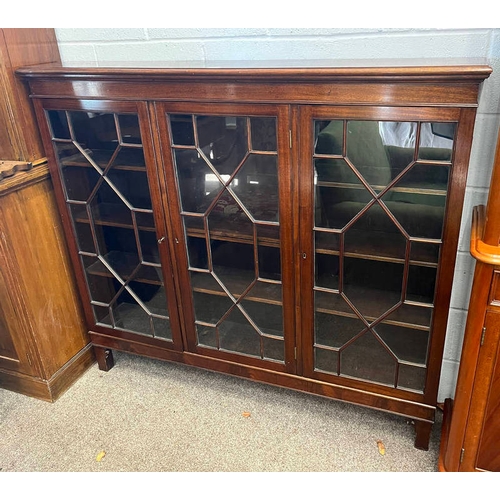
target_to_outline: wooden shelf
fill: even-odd
[[[254,294],[253,289],[245,296],[244,300],[246,300],[276,305],[282,305],[281,288],[281,284],[273,283],[269,283],[265,281],[258,281],[254,287],[258,287],[258,294]],[[193,291],[196,292],[227,297],[227,295],[216,282],[210,273],[192,273],[191,282]],[[254,273],[235,269],[230,271],[229,267],[224,273],[224,276],[219,278],[229,290],[245,290],[254,278]],[[241,298],[241,293],[236,293],[232,295],[237,299]]]
[[[253,232],[253,224],[248,222],[238,222],[238,231],[234,230],[235,224],[227,221],[211,219],[210,232],[210,238],[214,240],[248,244],[252,245],[254,243]],[[279,227],[275,225],[268,228],[264,225],[259,225],[258,230],[258,245],[280,248],[280,240],[274,236]],[[198,238],[205,238],[205,232],[203,228],[199,227],[186,227],[186,232],[187,236]]]
[[[390,188],[389,193],[395,192],[439,196],[447,196],[447,189],[436,189],[435,184],[429,183],[418,183],[414,187],[403,186],[397,187],[397,186]],[[345,189],[366,190],[365,186],[362,184],[336,182],[332,181],[317,181],[315,186],[322,187],[328,187]],[[388,186],[378,185],[370,185],[375,192],[380,192]]]
[[[146,170],[144,157],[142,152],[142,148],[129,148],[125,147],[121,149],[122,153],[125,149],[130,157],[130,161],[123,165],[113,165],[112,169],[116,170],[133,171],[138,171],[145,172]],[[85,157],[83,154],[79,153],[71,156],[65,157],[61,160],[61,167],[73,167],[94,168]],[[89,155],[96,164],[103,170],[109,162],[114,152],[109,150],[93,150],[88,152]],[[119,153],[117,157],[121,159],[124,155]]]
[[[346,294],[347,297],[369,322],[375,321],[384,312],[388,310],[400,301],[400,294],[395,292],[377,290],[373,289],[351,286]],[[410,312],[407,307],[403,312],[405,302],[400,308],[389,315],[387,319],[383,320],[383,323],[392,325],[421,330],[430,330],[430,312],[432,308],[424,306],[413,306]],[[345,301],[337,301],[343,307],[332,308],[327,293],[316,294],[315,307],[315,311],[322,313],[359,319]],[[340,296],[336,294],[330,294],[338,297]]]
[[[127,280],[139,264],[138,255],[122,252],[114,251],[102,256],[123,280]],[[148,265],[143,265],[137,276],[133,280],[133,281],[155,285],[159,286],[163,284],[161,273],[161,268]],[[99,259],[98,261],[86,268],[86,272],[93,275],[108,277],[113,277],[113,275]]]
[[[363,259],[404,264],[405,243],[402,239],[402,234],[383,233],[383,240],[380,235],[370,237],[370,232],[357,232],[352,230],[345,234],[348,236],[348,248],[354,248],[354,251],[344,251],[344,257]],[[438,253],[432,252],[430,246],[426,249],[421,249],[413,254],[415,258],[410,260],[410,264],[420,266],[437,268]],[[327,241],[332,233],[316,231],[316,253],[330,255],[339,255],[339,249]],[[372,244],[375,240],[376,245]]]
[[[123,302],[115,307],[113,312],[115,319],[115,328],[121,330],[130,331],[144,335],[153,336],[151,329],[150,316],[139,304]],[[169,320],[166,314],[167,303],[165,294],[163,290],[159,290],[155,296],[150,300],[144,303],[150,312]],[[97,323],[113,328],[109,314]],[[157,335],[154,337],[162,339],[163,337]],[[171,340],[166,337],[165,340]]]
[[[98,215],[93,211],[94,217],[93,222],[97,225],[103,226],[118,227],[130,229],[134,229],[131,212],[125,205],[121,205],[109,203],[99,203],[97,206]],[[90,224],[85,206],[80,210],[74,212],[74,222]],[[138,230],[145,231],[155,232],[156,230],[154,226],[143,224],[138,224]],[[136,217],[140,218],[144,212],[136,211]],[[151,219],[153,218],[152,211],[151,212]]]

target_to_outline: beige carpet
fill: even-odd
[[[356,406],[193,368],[115,352],[116,366],[107,373],[99,371],[95,364],[55,403],[48,403],[0,389],[0,469],[5,472],[88,471],[224,472],[268,471],[313,472],[390,471],[425,472],[437,471],[441,413],[433,429],[429,452],[414,449],[414,428],[403,418]],[[380,454],[376,441],[383,441],[386,455]]]

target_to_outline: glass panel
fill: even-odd
[[[92,168],[87,168],[67,166],[62,170],[62,176],[65,187],[67,201],[87,201],[99,182],[100,176],[98,172]]]
[[[426,367],[422,366],[417,366],[404,364],[400,364],[399,368],[398,387],[404,389],[408,389],[420,392],[424,391],[425,386],[426,372]]]
[[[201,155],[195,150],[176,150],[174,153],[181,200],[183,211],[197,213],[205,213],[224,186],[221,181],[209,166]]]
[[[220,238],[218,237],[230,238],[228,237],[239,238],[245,236],[250,244],[253,240],[253,225],[250,218],[239,203],[232,197],[228,191],[224,191],[210,211],[208,218],[208,224],[211,237]]]
[[[144,154],[142,148],[120,147],[113,158],[112,163],[114,169],[124,170],[139,171],[145,171],[145,161]]]
[[[191,282],[193,289],[193,294],[195,314],[196,320],[206,323],[216,325],[227,312],[234,305],[234,301],[229,297],[214,277],[208,273],[202,273],[191,271]]]
[[[387,152],[384,146],[380,132],[379,122],[373,121],[348,121],[347,126],[347,157],[354,166],[375,191],[379,191],[383,188],[388,185],[391,179],[391,168]]]
[[[142,144],[141,138],[139,124],[137,115],[129,114],[122,114],[118,116],[118,121],[121,134],[121,142],[124,144]]]
[[[342,313],[343,316],[357,317],[353,309],[349,305],[343,297],[338,293],[333,293],[318,291],[314,291],[315,301],[315,305],[316,311],[321,312],[325,312],[329,314],[334,313],[332,312]]]
[[[403,176],[382,198],[385,204],[410,236],[424,238],[437,239],[441,238],[446,200],[449,166],[420,164],[416,163]]]
[[[93,162],[102,169],[106,167],[116,150],[119,144],[114,115],[107,113],[94,113],[79,111],[70,111],[68,114],[72,128],[72,140],[78,143],[82,150],[86,150],[91,157]]]
[[[182,206],[191,280],[198,344],[207,347],[267,359],[283,363],[284,357],[280,243],[276,117],[167,115],[172,133],[173,154]],[[185,215],[189,212],[201,216]]]
[[[315,231],[315,249],[316,253],[324,254],[337,255],[339,254],[340,246],[340,233],[335,233]]]
[[[404,259],[406,247],[406,239],[397,226],[379,204],[375,204],[366,211],[345,231],[344,248],[345,254],[350,256],[354,254],[366,258],[376,260],[383,260],[389,258],[396,259],[400,261]]]
[[[245,161],[230,185],[231,189],[250,213],[253,218],[257,220],[277,222],[279,217],[278,183],[277,168],[277,157],[265,155],[251,154]]]
[[[86,205],[82,205],[68,204],[69,209],[73,220],[73,225],[79,250],[85,252],[92,253],[96,253],[96,251],[86,208]]]
[[[423,123],[421,127],[419,154],[419,159],[442,161],[451,161],[454,140],[456,128],[456,123]]]
[[[155,232],[149,231],[145,231],[139,230],[138,233],[140,246],[139,250],[143,261],[159,265],[161,263],[159,254],[158,245]]]
[[[198,343],[203,346],[215,348],[219,348],[218,335],[217,330],[215,326],[200,325],[196,325]]]
[[[327,372],[335,374],[338,374],[339,370],[339,352],[335,350],[329,350],[315,347],[314,351],[315,359],[315,366],[316,370]]]
[[[321,227],[341,230],[373,199],[369,192],[365,189],[359,180],[349,184],[340,185],[329,181],[321,181],[318,179],[315,189],[315,223],[316,227]]]
[[[371,332],[367,332],[345,348],[340,354],[340,371],[342,375],[380,383],[386,385],[394,385],[395,381],[397,363],[394,358]]]
[[[241,303],[244,310],[252,319],[262,333],[283,337],[283,321],[282,306],[266,303],[261,301],[257,302],[252,300],[243,300]]]
[[[262,337],[263,349],[263,358],[277,361],[284,362],[284,343],[282,340],[273,338],[266,337]]]
[[[114,190],[127,200],[130,205],[135,208],[152,210],[152,206],[147,179],[146,172],[144,171],[123,170],[112,167],[106,175],[107,179],[112,183]]]
[[[257,225],[256,228],[257,232],[258,250],[258,272],[259,278],[281,281],[281,254],[279,246],[279,242],[280,230],[279,226],[269,226]]]
[[[150,315],[140,306],[129,292],[124,288],[119,294],[112,305],[112,316],[115,328],[148,335],[153,337],[153,333],[151,327]]]
[[[276,130],[276,119],[273,117],[253,117],[250,119],[251,125],[251,138],[252,150],[259,151],[277,151]]]
[[[315,284],[320,287],[338,290],[339,286],[339,258],[337,255],[317,254],[315,257]]]
[[[68,204],[80,252],[95,253],[97,257],[81,256],[96,321],[102,325],[171,340],[167,301],[163,281],[148,182],[137,115],[74,111],[66,112],[49,111],[47,117],[53,130],[55,154],[58,158],[64,186],[69,201],[80,202]]]
[[[327,121],[314,121],[314,142],[315,154],[328,155],[343,155],[343,141],[344,121]]]
[[[95,306],[95,305],[91,307],[93,307],[94,315],[96,323],[104,324],[104,325],[108,326],[112,326],[111,322],[110,311],[109,307]]]
[[[153,316],[152,319],[154,334],[155,338],[156,337],[162,338],[169,341],[173,340],[172,332],[170,322],[170,320],[166,318]]]
[[[411,265],[409,271],[407,293],[407,300],[432,304],[433,303],[436,280],[437,270],[436,268],[416,266]]]
[[[243,117],[219,116],[196,116],[196,124],[198,135],[199,147],[205,154],[211,163],[221,175],[231,175],[242,161],[248,152],[247,118]]]
[[[131,281],[128,288],[132,291],[144,307],[147,312],[159,316],[168,317],[167,302],[166,294],[163,285],[160,284],[156,285],[143,282],[144,281],[134,279],[134,281]]]
[[[413,263],[422,263],[435,264],[437,265],[439,256],[440,248],[439,244],[432,243],[428,243],[416,241],[411,241],[410,261]]]
[[[371,321],[377,318],[401,301],[404,268],[404,264],[399,264],[358,259],[344,258],[344,291],[346,296],[363,315]]]
[[[248,299],[252,299],[258,302],[266,301],[267,302],[279,305],[281,305],[282,301],[282,288],[281,284],[257,281],[246,295],[245,297]]]
[[[402,303],[395,311],[388,315],[384,321],[385,324],[391,322],[397,324],[402,324],[422,327],[424,329],[428,329],[431,324],[432,313],[433,309],[429,307],[418,306]]]
[[[46,112],[48,118],[49,124],[51,131],[52,138],[56,139],[65,139],[69,140],[71,138],[66,113],[63,111],[51,110]]]
[[[261,337],[248,320],[236,306],[229,315],[218,327],[220,338],[220,349],[241,353],[249,355],[261,357]]]
[[[355,318],[333,314],[328,314],[320,312],[315,312],[315,344],[335,348],[339,348],[343,346],[366,328],[365,324],[357,318]]]
[[[425,365],[427,358],[427,354],[429,335],[428,331],[414,329],[385,324],[378,324],[375,328],[377,333],[397,357],[399,361],[404,361]]]
[[[207,269],[208,271],[208,258],[207,247],[205,238],[191,237],[187,236],[186,241],[188,253],[189,265],[190,268]]]
[[[191,115],[170,115],[170,124],[173,143],[177,145],[189,145],[194,146],[194,135],[193,124]]]
[[[212,262],[214,274],[220,279],[232,295],[237,296],[241,295],[252,283],[256,278],[254,266],[254,257],[252,245],[238,243],[234,243],[217,240],[212,240],[211,245]]]
[[[120,290],[121,286],[120,282],[114,278],[112,274],[100,260],[87,256],[83,256],[82,261],[86,274],[87,282],[91,300],[103,304],[110,304],[118,291]]]

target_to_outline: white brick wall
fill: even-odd
[[[483,58],[493,67],[494,73],[485,83],[482,89],[471,158],[454,284],[438,401],[453,396],[455,388],[473,271],[473,261],[468,252],[471,211],[473,206],[487,201],[489,182],[500,118],[500,29],[346,28],[57,28],[56,32],[63,61],[75,61],[98,66],[110,61],[199,61],[249,60],[374,59],[417,59],[424,63],[432,59]]]

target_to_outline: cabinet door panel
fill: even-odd
[[[301,126],[304,133],[301,160],[303,186],[301,190],[301,211],[301,248],[308,259],[303,262],[302,276],[304,304],[303,329],[304,368],[307,375],[329,381],[366,382],[419,393],[425,390],[440,252],[443,242],[443,233],[458,116],[441,121],[439,114],[432,110],[420,111],[418,120],[412,120],[408,111],[389,110],[382,108],[372,108],[350,114],[351,109],[304,107],[301,111]]]
[[[163,154],[169,187],[169,200],[177,199],[177,208],[170,202],[172,217],[184,244],[177,247],[177,262],[183,263],[179,272],[184,304],[193,306],[184,308],[189,347],[191,351],[262,366],[277,365],[280,370],[293,370],[293,289],[291,285],[291,207],[287,108],[281,107],[158,104],[158,118],[164,146]]]
[[[59,200],[67,212],[70,221],[67,225],[73,233],[77,266],[86,299],[85,307],[92,328],[119,336],[129,333],[160,339],[178,348],[182,345],[170,262],[165,238],[166,232],[162,209],[154,209],[159,190],[149,127],[145,128],[147,109],[143,103],[83,102],[43,103],[57,166],[54,170],[55,177],[59,179]]]

